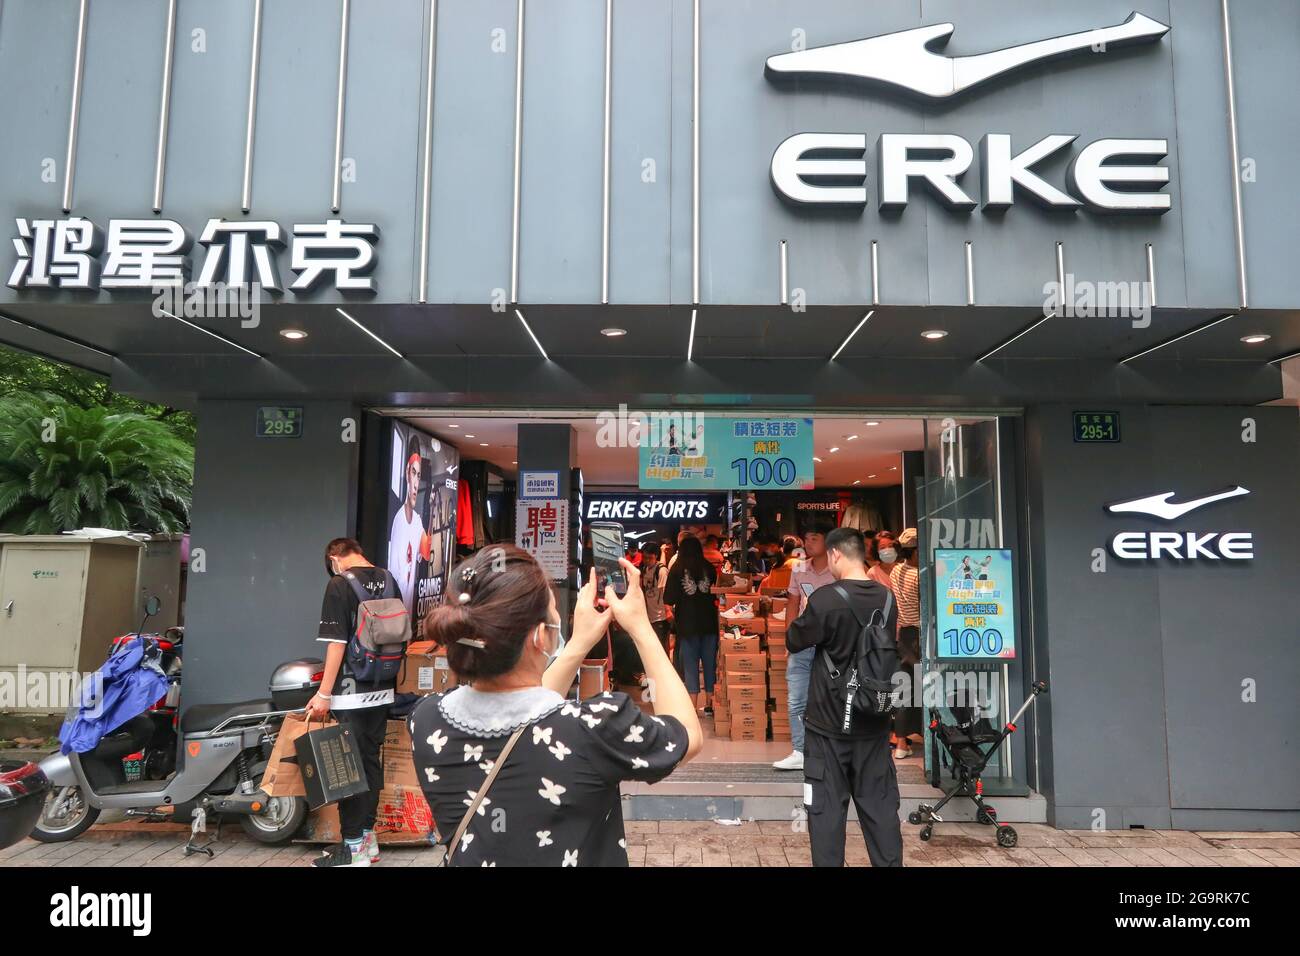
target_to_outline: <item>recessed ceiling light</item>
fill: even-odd
[[[877,478],[877,474],[871,474],[867,476],[869,479],[873,479]]]
[[[627,330],[622,328],[612,327],[601,329],[600,332],[603,336],[610,337],[620,337],[627,334]]]
[[[288,328],[280,330],[279,334],[285,338],[294,341],[302,340],[308,337],[308,333],[299,329]]]
[[[814,456],[813,459],[814,462],[821,463],[822,461],[821,457]]]
[[[831,447],[829,450],[830,453],[836,453],[841,449],[837,446],[835,447]]]
[[[878,421],[868,421],[864,423],[870,427],[874,427],[879,425],[881,423]]]
[[[511,461],[512,465],[516,465],[519,463],[516,461]]]
[[[1242,337],[1241,342],[1248,344],[1259,344],[1268,340],[1272,337],[1270,335],[1261,333],[1259,334],[1252,334]]]
[[[936,340],[941,339],[947,336],[948,332],[944,330],[928,330],[921,333],[922,337],[929,340]]]
[[[899,467],[895,466],[891,466],[890,470],[893,471],[897,471]]]
[[[489,443],[485,442],[481,442],[479,443],[481,447],[488,447]]]
[[[860,437],[855,434],[846,436],[846,441],[851,441],[856,440]]]
[[[468,439],[474,439],[476,436],[472,434],[466,434],[464,437]]]
[[[858,485],[862,482],[859,480],[855,480],[851,483],[854,485]]]
[[[461,427],[457,424],[449,424],[448,427],[454,429]]]

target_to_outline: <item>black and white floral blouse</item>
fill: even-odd
[[[670,774],[686,753],[689,738],[677,719],[647,715],[624,693],[609,693],[578,703],[542,687],[488,694],[467,686],[423,698],[409,719],[416,769],[443,842],[449,841],[511,734],[522,725],[527,728],[505,763],[450,862],[454,866],[627,866],[627,854],[618,783],[624,780],[655,782]]]

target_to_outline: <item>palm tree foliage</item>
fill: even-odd
[[[150,532],[179,532],[187,530],[193,472],[193,448],[160,421],[137,413],[117,412],[101,406],[83,407],[48,393],[19,392],[0,398],[0,533],[48,534],[88,527]]]

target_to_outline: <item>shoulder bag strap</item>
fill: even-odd
[[[523,735],[529,725],[525,724],[513,733],[506,743],[477,793],[447,846],[442,865],[447,865],[471,822],[515,745]]]
[[[345,571],[341,574],[348,582],[357,598],[359,602],[363,603],[372,599],[370,594],[355,575],[350,571]]]

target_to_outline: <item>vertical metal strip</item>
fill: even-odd
[[[1057,306],[1056,311],[1058,315],[1065,314],[1065,296],[1066,292],[1065,279],[1064,246],[1063,241],[1056,241],[1056,250]]]
[[[246,213],[251,210],[254,138],[255,132],[263,16],[263,0],[255,0],[247,109],[242,192],[241,197],[241,210]]]
[[[788,246],[786,240],[781,240],[779,248],[780,256],[780,304],[784,306],[789,304],[788,266]]]
[[[1153,309],[1158,305],[1157,291],[1155,274],[1153,244],[1147,242],[1145,247],[1146,257],[1147,283],[1149,295],[1148,306]]]
[[[428,266],[430,235],[431,203],[431,187],[434,104],[434,92],[437,28],[437,0],[430,0],[427,38],[428,54],[425,85],[422,197],[418,301],[421,305],[428,301]]]
[[[175,39],[175,26],[177,6],[177,0],[169,0],[162,79],[155,166],[153,201],[152,209],[156,213],[161,212],[163,205],[166,157],[169,126]]]
[[[602,269],[601,304],[609,304],[610,267],[611,153],[612,58],[612,0],[606,0],[605,21],[604,88],[603,181],[602,210]]]
[[[973,241],[966,241],[964,250],[965,256],[966,290],[966,304],[972,307],[975,303],[975,294],[973,268]]]
[[[872,291],[872,304],[876,306],[880,305],[879,283],[878,244],[876,240],[872,240],[870,246],[871,289]]]
[[[1233,202],[1240,304],[1243,309],[1248,307],[1248,286],[1246,269],[1243,209],[1240,178],[1241,174],[1235,94],[1232,47],[1230,25],[1229,0],[1221,0],[1226,85],[1232,169]]]
[[[339,51],[335,136],[333,158],[333,186],[331,208],[332,212],[339,212],[341,205],[341,169],[344,123],[350,15],[350,0],[342,0]]]
[[[78,133],[82,94],[88,15],[88,0],[80,0],[78,26],[71,97],[65,166],[65,180],[62,205],[64,213],[71,212],[76,166]]]
[[[511,304],[518,304],[520,224],[521,180],[522,120],[525,0],[517,0],[517,32],[516,36],[517,50],[515,101],[512,233],[511,270]]]
[[[700,0],[693,0],[693,81],[692,104],[692,303],[698,305],[700,300],[700,95],[701,82],[700,73]]]

